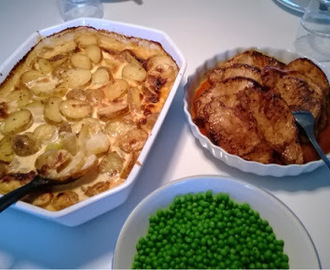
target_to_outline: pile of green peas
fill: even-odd
[[[289,269],[289,259],[283,250],[285,241],[277,239],[267,220],[261,218],[258,212],[254,210],[246,203],[238,203],[231,199],[227,193],[219,193],[215,194],[209,191],[192,194],[186,194],[175,197],[174,201],[165,209],[160,209],[149,218],[149,227],[146,236],[140,238],[136,246],[137,252],[134,257],[132,269],[222,269],[226,268],[239,269],[262,269]]]

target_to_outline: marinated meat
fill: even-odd
[[[300,135],[291,111],[296,110],[307,110],[313,113],[316,120],[316,134],[325,128],[329,113],[329,86],[327,78],[321,69],[310,60],[303,58],[296,59],[288,64],[283,63],[274,58],[253,50],[248,50],[237,55],[225,62],[218,65],[208,73],[208,81],[211,86],[199,96],[195,98],[194,107],[195,116],[194,120],[196,124],[203,128],[207,136],[217,145],[221,147],[231,154],[237,155],[247,160],[257,161],[263,163],[300,164],[304,162]]]
[[[230,78],[214,84],[208,89],[197,99],[196,99],[194,104],[196,113],[196,117],[197,119],[201,118],[202,119],[204,118],[203,114],[204,114],[203,110],[206,104],[216,98],[220,97],[223,103],[224,101],[227,106],[232,105],[237,102],[235,98],[234,94],[246,88],[255,87],[260,86],[257,82],[248,78],[238,77],[233,77],[235,78]]]
[[[222,81],[229,78],[238,77],[243,77],[252,79],[256,81],[261,84],[262,84],[261,74],[261,70],[257,67],[246,64],[239,63],[235,63],[231,65],[224,67],[220,67],[215,69],[210,72],[208,78],[211,83],[214,83]]]
[[[285,64],[272,57],[266,55],[260,52],[253,50],[248,50],[238,54],[229,60],[224,63],[221,64],[220,67],[232,66],[234,63],[238,63],[245,64],[256,67],[262,70],[264,68],[267,66],[271,66],[283,69],[285,66]]]
[[[257,161],[263,163],[269,163],[274,162],[278,158],[280,163],[287,164],[296,163],[300,165],[303,161],[302,149],[298,143],[298,132],[294,122],[294,119],[286,103],[279,95],[275,95],[271,92],[265,92],[263,88],[258,85],[253,87],[247,87],[237,92],[226,94],[237,101],[234,103],[226,103],[228,98],[224,100],[222,95],[216,96],[204,106],[202,115],[198,115],[204,119],[204,124],[206,132],[213,142],[232,154],[240,156],[245,159]]]
[[[291,111],[300,110],[305,110],[310,111],[313,115],[317,124],[316,123],[316,128],[317,134],[320,129],[325,127],[327,119],[327,115],[325,113],[325,106],[326,106],[324,102],[325,98],[322,94],[317,86],[311,82],[302,79],[303,75],[301,76],[291,72],[281,71],[281,70],[269,67],[264,69],[262,76],[264,85],[276,92],[280,94],[281,96],[286,102],[291,110]]]

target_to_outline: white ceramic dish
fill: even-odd
[[[307,163],[308,164],[298,165],[295,164],[291,165],[264,164],[257,162],[247,161],[235,155],[230,154],[220,147],[217,146],[210,141],[210,139],[201,133],[198,127],[193,121],[190,112],[190,110],[195,91],[198,86],[206,77],[207,72],[214,67],[218,63],[227,60],[235,55],[248,49],[256,49],[274,57],[285,63],[287,63],[297,58],[302,56],[296,53],[287,50],[268,48],[237,48],[223,52],[206,61],[200,66],[196,70],[193,74],[189,76],[185,87],[184,110],[188,123],[193,134],[204,148],[211,152],[211,153],[215,158],[219,159],[228,165],[234,167],[243,171],[263,176],[273,176],[277,177],[288,176],[293,176],[312,171],[325,164],[320,160]],[[323,70],[329,79],[329,75],[324,67],[318,64]],[[327,157],[330,158],[330,153]]]
[[[91,26],[97,29],[102,29],[119,33],[125,35],[138,37],[159,42],[163,47],[173,58],[177,63],[179,67],[179,72],[177,77],[154,127],[139,156],[137,164],[136,163],[126,181],[122,184],[114,188],[90,198],[72,206],[56,212],[52,212],[23,202],[18,202],[12,207],[19,211],[24,212],[63,224],[69,226],[76,226],[94,218],[116,207],[125,202],[131,191],[134,183],[144,162],[159,131],[182,78],[186,67],[186,62],[179,49],[169,37],[164,33],[160,31],[140,26],[127,24],[99,19],[83,18],[74,20],[46,29],[35,32],[0,66],[0,82],[6,77],[17,62],[42,38],[61,31],[69,27],[82,26]]]
[[[130,269],[136,250],[135,246],[139,238],[146,235],[149,224],[149,218],[158,208],[166,208],[173,201],[174,197],[181,194],[201,192],[211,190],[215,193],[224,192],[229,193],[232,199],[238,202],[247,202],[254,210],[258,211],[261,217],[267,220],[272,227],[277,238],[284,240],[284,251],[289,257],[289,262],[290,268],[300,268],[318,269],[321,267],[318,255],[312,240],[303,225],[291,210],[284,204],[270,193],[262,189],[232,178],[207,175],[184,178],[174,181],[156,190],[149,195],[135,208],[126,221],[119,236],[116,246],[113,263],[113,269]]]

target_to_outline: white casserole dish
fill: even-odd
[[[89,198],[72,206],[56,212],[49,211],[20,201],[11,207],[17,210],[24,212],[69,226],[76,226],[94,218],[124,203],[132,190],[135,181],[157,135],[165,118],[183,76],[186,66],[186,62],[180,51],[173,41],[164,33],[160,31],[140,26],[98,19],[86,18],[80,18],[52,27],[35,32],[0,66],[0,82],[4,80],[12,69],[40,39],[61,31],[67,28],[79,26],[90,26],[99,29],[116,32],[123,35],[136,37],[159,42],[167,53],[175,60],[179,68],[179,72],[171,90],[147,141],[142,149],[137,161],[125,182],[114,188]]]
[[[196,89],[199,85],[206,77],[208,71],[215,67],[217,63],[226,61],[237,54],[250,49],[254,49],[264,53],[286,63],[303,56],[285,49],[265,48],[234,48],[218,54],[207,60],[198,67],[193,74],[190,75],[185,86],[184,111],[186,117],[191,130],[196,139],[198,140],[202,147],[210,151],[213,156],[228,165],[236,168],[244,172],[252,173],[263,176],[273,176],[277,177],[288,176],[294,176],[313,171],[325,163],[321,160],[313,161],[302,165],[294,164],[290,165],[264,164],[253,161],[248,161],[238,156],[229,153],[220,147],[212,143],[208,137],[201,133],[197,125],[193,121],[191,114],[191,108]],[[311,59],[315,63],[324,71],[329,79],[329,73],[322,65]],[[330,154],[327,154],[328,158],[330,158]]]

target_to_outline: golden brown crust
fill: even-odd
[[[247,50],[218,65],[213,69],[209,71],[207,79],[210,87],[194,100],[194,122],[200,126],[213,142],[232,154],[237,155],[247,160],[257,161],[262,163],[303,164],[303,152],[300,142],[300,135],[291,112],[293,110],[310,110],[316,119],[316,134],[325,128],[328,118],[329,85],[326,77],[321,69],[310,60],[303,58],[296,59],[287,65],[270,56],[254,50]]]

